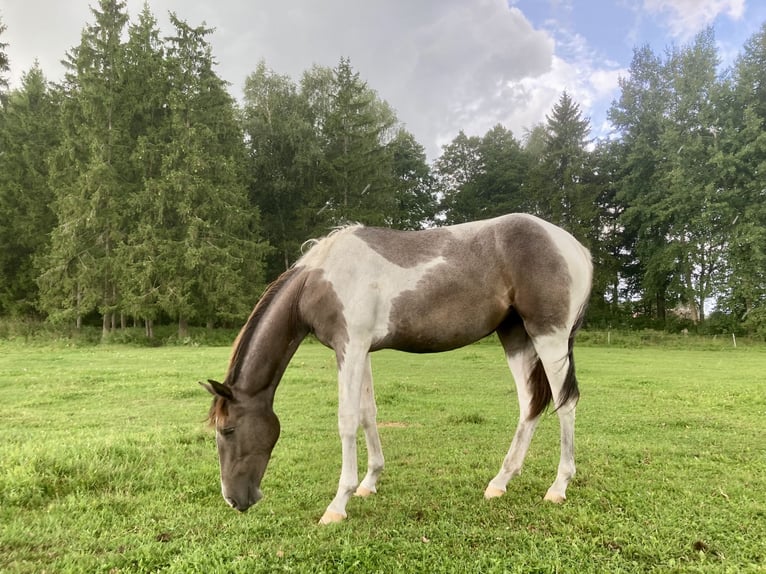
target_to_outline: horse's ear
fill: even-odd
[[[209,379],[207,383],[198,383],[207,390],[210,394],[230,400],[234,400],[234,396],[230,387],[226,385],[213,380]]]

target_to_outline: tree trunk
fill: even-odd
[[[154,339],[153,326],[153,320],[149,318],[145,319],[145,331],[147,339],[152,340]]]
[[[178,323],[178,335],[179,339],[187,338],[188,334],[188,323],[186,317],[180,317]]]
[[[76,330],[80,332],[82,325],[82,316],[80,311],[81,307],[82,293],[80,288],[79,281],[76,288],[77,313],[76,322]]]
[[[111,313],[107,312],[103,314],[102,321],[102,341],[107,339],[109,333],[111,322]]]

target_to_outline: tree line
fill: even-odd
[[[592,250],[596,272],[589,317],[593,323],[659,325],[684,320],[707,328],[766,335],[766,25],[748,41],[732,67],[722,71],[712,30],[704,30],[691,43],[656,54],[648,47],[637,48],[608,116],[616,132],[596,141],[578,103],[565,91],[543,121],[519,136],[499,124],[480,137],[459,133],[430,165],[421,145],[345,57],[334,67],[313,66],[297,80],[273,71],[262,60],[248,77],[239,103],[215,70],[209,27],[193,26],[171,13],[172,34],[164,38],[148,5],[131,21],[122,0],[99,0],[82,32],[80,43],[65,54],[66,75],[60,84],[49,83],[37,64],[24,74],[19,88],[8,89],[6,45],[0,47],[0,316],[38,317],[78,327],[98,319],[104,334],[140,322],[151,338],[154,323],[174,321],[183,337],[189,325],[240,324],[265,285],[299,257],[302,243],[349,221],[406,229],[462,222],[517,211],[534,213],[566,228]]]

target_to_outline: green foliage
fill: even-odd
[[[520,145],[511,132],[499,124],[481,137],[467,137],[462,131],[450,144],[444,146],[442,156],[434,163],[442,199],[442,208],[446,222],[451,224],[492,217],[518,211],[529,211],[529,204],[523,189],[527,168],[527,158]]]
[[[0,315],[7,314],[17,316],[34,315],[38,297],[37,270],[34,265],[34,257],[48,246],[49,235],[56,221],[52,208],[53,194],[49,186],[47,158],[57,142],[58,132],[56,122],[56,95],[49,87],[40,68],[35,65],[22,79],[22,86],[6,96],[0,116],[0,215],[0,307]]]
[[[194,381],[223,375],[229,348],[32,347],[0,342],[0,381],[15,381],[4,387],[5,414],[0,423],[0,570],[15,574],[38,572],[279,572],[706,572],[759,572],[765,566],[763,504],[766,470],[761,448],[764,349],[627,348],[578,345],[575,349],[582,392],[577,421],[577,472],[562,506],[543,503],[542,496],[556,474],[559,436],[556,416],[549,412],[540,423],[521,476],[514,478],[505,497],[485,502],[481,493],[505,455],[516,420],[516,396],[497,341],[449,353],[423,356],[381,351],[373,356],[381,438],[388,462],[375,497],[351,500],[346,523],[321,529],[316,522],[335,491],[340,465],[336,412],[335,358],[319,344],[304,343],[289,366],[274,405],[282,421],[282,434],[263,483],[265,498],[244,516],[230,509],[221,498],[214,436],[203,422],[210,398]]]
[[[155,19],[146,6],[137,23],[129,27],[127,43],[123,41],[128,18],[124,3],[104,0],[92,11],[96,22],[84,29],[80,45],[68,54],[69,71],[61,107],[61,141],[51,156],[51,187],[56,190],[54,209],[58,224],[52,231],[49,251],[39,254],[41,306],[52,320],[81,323],[83,317],[96,310],[103,318],[104,338],[115,328],[118,317],[139,317],[146,320],[150,337],[152,322],[164,314],[178,321],[180,338],[184,338],[189,320],[210,324],[246,316],[263,281],[261,262],[266,249],[260,240],[258,210],[249,203],[245,182],[243,137],[231,96],[213,70],[213,55],[206,38],[212,30],[191,27],[174,15],[170,17],[177,34],[161,42]]]

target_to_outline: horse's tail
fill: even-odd
[[[529,378],[529,384],[532,394],[528,419],[533,419],[540,415],[553,400],[550,384],[542,362],[538,355]],[[570,331],[568,342],[568,366],[561,394],[556,410],[572,400],[576,401],[579,397],[579,390],[575,372],[575,367],[573,351],[575,335],[583,323],[585,314],[585,306],[583,306]]]

